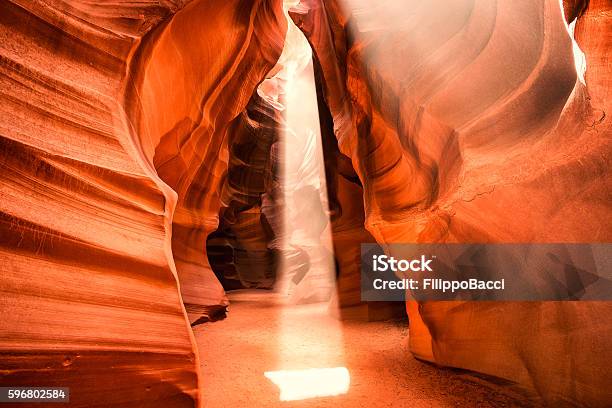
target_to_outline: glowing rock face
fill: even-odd
[[[199,399],[198,362],[182,302],[201,314],[227,305],[223,289],[209,268],[205,238],[216,228],[224,197],[247,197],[261,190],[241,190],[225,178],[230,160],[228,141],[251,117],[243,111],[276,62],[282,49],[286,25],[280,1],[196,1],[117,1],[111,7],[93,2],[0,2],[0,97],[0,265],[0,355],[2,380],[15,385],[45,385],[45,380],[82,390],[70,396],[75,407],[98,399],[110,405],[196,406]],[[586,57],[585,85],[577,80],[571,41],[557,1],[356,1],[312,0],[295,7],[295,19],[313,46],[321,109],[334,243],[340,269],[340,298],[346,304],[359,304],[359,284],[355,270],[359,242],[611,242],[610,207],[610,4],[601,0],[564,2],[577,42]],[[420,358],[508,378],[537,389],[549,401],[604,405],[610,348],[612,306],[608,303],[485,304],[409,304],[412,352]],[[268,106],[284,108],[273,80],[265,85]],[[300,377],[269,374],[282,384]],[[265,202],[249,216],[265,213]],[[252,226],[253,219],[243,215],[242,225]],[[342,390],[347,376],[337,371]]]
[[[289,401],[302,400],[311,398],[333,396],[344,394],[348,391],[350,384],[350,375],[348,371],[345,367],[337,367],[333,368],[315,368],[300,370],[286,370],[265,372],[264,375],[280,388],[280,401]]]
[[[291,14],[313,46],[326,103],[332,117],[340,154],[349,158],[362,185],[366,227],[378,242],[609,242],[612,238],[610,198],[610,122],[603,112],[609,110],[609,66],[605,68],[603,49],[609,49],[609,27],[594,22],[609,17],[609,5],[594,0],[575,24],[575,40],[586,56],[585,85],[578,81],[571,38],[558,1],[500,2],[487,1],[375,2],[364,0],[305,1],[309,9]],[[508,378],[536,389],[551,403],[567,400],[601,406],[606,400],[603,362],[612,358],[608,340],[612,334],[612,307],[607,303],[479,303],[409,303],[411,351],[419,358]],[[342,214],[360,205],[346,196],[337,196]]]
[[[217,194],[227,162],[226,131],[280,55],[286,24],[280,2],[175,2],[115,2],[112,7],[79,1],[55,2],[0,3],[1,108],[0,115],[0,257],[2,268],[0,283],[0,382],[4,385],[50,385],[71,387],[71,406],[87,406],[96,401],[109,406],[137,406],[191,407],[199,405],[198,361],[183,302],[202,314],[227,304],[223,290],[209,268],[204,251],[207,234],[216,228],[219,203]]]

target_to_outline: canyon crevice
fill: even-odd
[[[282,200],[279,190],[280,136],[287,126],[283,118],[281,70],[288,26],[282,0],[228,1],[117,1],[112,6],[80,1],[9,1],[0,2],[0,256],[3,267],[0,283],[0,377],[2,384],[72,387],[71,406],[91,406],[90,400],[103,400],[107,406],[199,407],[207,386],[200,381],[200,359],[191,324],[223,319],[229,303],[225,290],[274,287],[280,255],[291,257],[278,246]],[[360,301],[360,243],[525,243],[611,242],[612,238],[611,193],[610,51],[612,47],[612,6],[609,1],[505,1],[475,0],[414,2],[350,0],[303,0],[289,9],[289,17],[304,34],[312,50],[337,287],[329,306],[338,319],[376,320],[398,315],[398,305]],[[410,302],[405,305],[410,321],[409,349],[417,359],[506,379],[533,391],[552,406],[605,406],[612,401],[609,372],[612,305],[608,302]]]

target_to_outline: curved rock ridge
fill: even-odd
[[[334,125],[331,113],[324,99],[323,85],[324,79],[320,77],[321,67],[318,59],[314,57],[316,79],[319,114],[323,147],[332,232],[333,245],[337,272],[336,292],[337,296],[333,298],[329,308],[330,312],[343,319],[372,320],[382,320],[406,315],[402,305],[395,302],[362,302],[360,289],[361,281],[361,255],[359,242],[375,242],[374,238],[365,227],[365,218],[363,202],[363,186],[353,167],[350,159],[340,152],[334,132]]]
[[[586,86],[577,80],[571,40],[559,1],[529,1],[503,2],[474,0],[421,2],[309,0],[291,16],[308,38],[318,60],[324,98],[330,111],[340,153],[349,158],[363,187],[365,227],[379,243],[400,242],[607,242],[611,241],[610,124],[603,112],[609,103],[609,65],[604,54],[609,51],[609,27],[595,22],[610,17],[609,3],[593,1],[585,11],[572,11],[568,16],[579,15],[574,35],[587,60]],[[530,303],[469,303],[428,302],[407,305],[411,323],[410,348],[417,357],[448,366],[464,368],[512,380],[537,391],[548,403],[603,406],[611,397],[605,381],[610,352],[611,306],[606,302]]]
[[[223,316],[228,302],[212,267],[226,286],[272,286],[283,226],[279,170],[283,155],[277,132],[284,131],[282,69],[304,55],[282,55],[287,25],[281,0],[117,1],[110,5],[79,1],[0,1],[0,260],[3,266],[0,287],[0,385],[70,386],[71,407],[90,406],[95,400],[106,406],[191,407],[201,406],[197,355],[186,312],[199,321]],[[290,0],[292,17],[311,43],[318,97],[328,200],[322,199],[322,189],[303,188],[296,201],[317,198],[314,242],[327,230],[326,207],[329,203],[338,278],[338,298],[343,318],[364,306],[359,299],[359,243],[369,242],[611,242],[610,50],[612,8],[607,0],[430,1]],[[609,302],[425,302],[406,304],[410,317],[410,349],[417,358],[509,379],[535,390],[551,405],[605,406],[611,400],[608,361],[612,360],[612,307]],[[319,170],[310,159],[313,144],[305,144],[293,172],[307,174],[310,182]],[[572,48],[578,46],[586,56],[584,82],[577,73]],[[296,270],[305,264],[300,251],[284,254]]]
[[[227,305],[225,295],[208,262],[206,251],[206,239],[218,226],[222,185],[229,164],[228,139],[233,121],[245,108],[256,88],[276,62],[282,49],[286,22],[280,1],[259,1],[255,2],[233,1],[217,4],[202,1],[191,3],[173,18],[166,27],[151,35],[156,38],[143,46],[131,67],[135,89],[128,94],[127,105],[141,141],[144,153],[153,163],[158,174],[179,196],[172,223],[172,251],[181,284],[181,293],[188,310],[199,311]]]
[[[246,110],[234,120],[229,131],[229,165],[222,186],[221,199],[220,220],[218,229],[208,237],[207,246],[208,257],[215,273],[225,289],[252,288],[252,287],[272,289],[276,277],[277,261],[277,251],[274,245],[276,235],[272,226],[281,210],[279,200],[275,193],[274,183],[277,178],[279,158],[273,155],[273,148],[278,142],[282,119],[278,110],[255,92]]]
[[[0,3],[0,170],[0,255],[3,264],[0,285],[0,384],[71,387],[70,406],[89,406],[96,400],[107,406],[194,407],[200,405],[198,371],[199,363],[183,302],[201,307],[200,312],[226,305],[223,290],[210,272],[204,251],[206,235],[215,229],[219,204],[218,187],[227,163],[227,127],[245,108],[255,88],[279,57],[286,24],[280,1],[168,1],[116,2],[111,6],[78,1],[52,2],[15,0]]]

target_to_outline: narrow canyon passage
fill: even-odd
[[[0,0],[0,332],[0,406],[58,406],[74,408],[469,407],[612,407],[612,62],[612,0],[224,0],[118,0],[111,2],[72,0]],[[47,402],[61,391],[61,404]],[[424,284],[407,290],[414,278]]]
[[[302,305],[287,305],[272,291],[242,290],[229,293],[231,304],[227,319],[197,326],[193,329],[201,358],[202,390],[204,406],[209,408],[230,407],[448,407],[468,406],[489,407],[534,406],[534,402],[516,389],[487,381],[461,371],[440,368],[412,359],[408,350],[409,331],[405,320],[370,322],[346,321],[341,322],[330,316],[325,303]],[[350,375],[350,383],[346,393],[334,396],[308,398],[292,401],[280,401],[279,389],[264,373],[280,369],[295,370],[328,368],[344,366]],[[308,392],[308,379],[301,381],[300,391]]]
[[[277,109],[281,117],[277,143],[271,154],[278,172],[275,176],[274,190],[262,194],[269,203],[262,211],[270,224],[274,237],[266,249],[276,251],[278,259],[273,288],[228,290],[229,310],[225,319],[194,326],[194,330],[201,363],[201,384],[204,407],[379,407],[534,406],[536,402],[517,388],[492,382],[461,371],[440,368],[415,360],[409,351],[408,323],[399,304],[399,318],[387,321],[379,316],[372,318],[342,319],[338,299],[341,285],[337,281],[329,195],[325,167],[324,145],[311,48],[303,34],[288,17],[288,29],[282,53],[273,74],[259,85],[258,95]],[[242,281],[257,282],[251,260],[242,266]],[[235,223],[234,231],[239,237],[246,227]],[[350,276],[354,284],[360,280],[357,272]],[[217,264],[221,276],[224,269]],[[389,304],[379,307],[393,309]]]

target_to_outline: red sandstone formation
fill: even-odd
[[[219,228],[208,237],[207,246],[208,257],[215,272],[225,289],[250,288],[272,288],[275,280],[277,253],[274,247],[275,233],[271,225],[274,221],[274,215],[279,212],[279,200],[274,193],[274,182],[278,160],[272,156],[272,146],[278,143],[281,122],[280,113],[259,96],[255,94],[246,109],[232,123],[228,132],[229,162],[221,191],[221,206]]]
[[[0,192],[2,278],[0,282],[1,384],[72,387],[71,406],[83,406],[102,400],[106,406],[197,406],[199,401],[198,360],[182,302],[201,313],[226,304],[223,290],[209,268],[205,251],[206,236],[217,228],[220,187],[228,161],[227,132],[233,120],[244,110],[258,83],[275,63],[281,51],[286,23],[279,1],[117,2],[109,5],[80,2],[11,2],[0,3],[1,107],[0,114]]]
[[[0,212],[2,275],[0,282],[0,380],[1,384],[72,386],[71,405],[84,406],[96,399],[113,406],[199,406],[198,360],[185,308],[201,321],[223,312],[228,300],[208,260],[225,286],[271,286],[274,278],[276,211],[274,170],[281,160],[274,145],[281,124],[278,101],[257,94],[257,85],[275,75],[286,28],[280,0],[237,1],[118,1],[112,7],[79,1],[53,2],[12,0],[0,3]],[[360,242],[610,242],[612,229],[610,213],[610,88],[611,8],[607,0],[577,1],[531,0],[507,2],[476,0],[414,2],[350,0],[307,0],[293,10],[292,17],[309,39],[313,49],[333,239],[338,270],[338,299],[342,317],[380,313],[359,301],[358,259]],[[604,405],[612,399],[607,381],[612,306],[608,303],[469,303],[409,303],[411,352],[420,359],[506,378],[538,391],[550,404]],[[575,21],[574,37],[587,58],[584,84],[577,74],[567,24]]]
[[[603,2],[592,2],[577,22],[576,37],[587,57],[586,86],[577,80],[571,41],[558,1],[493,2],[489,1],[425,2],[407,6],[398,2],[333,1],[312,1],[291,15],[310,40],[319,63],[327,106],[331,112],[340,152],[350,159],[363,185],[366,227],[379,243],[400,242],[610,242],[612,228],[610,215],[610,123],[604,113],[609,102],[609,26],[600,20],[609,20],[610,8]],[[417,357],[444,365],[465,368],[507,378],[537,390],[550,403],[602,405],[611,400],[604,373],[611,357],[609,345],[612,307],[607,303],[462,303],[434,302],[407,305],[411,323],[411,350]],[[576,16],[584,10],[584,3],[568,5],[568,16]]]
[[[222,5],[201,1],[190,3],[161,30],[151,34],[151,41],[141,46],[131,68],[133,89],[128,89],[127,107],[135,123],[144,153],[153,163],[160,178],[178,194],[177,206],[172,219],[172,251],[180,281],[183,300],[190,310],[199,310],[201,306],[215,306],[223,302],[224,294],[208,263],[205,248],[206,237],[217,228],[222,181],[228,165],[227,135],[231,130],[232,122],[245,108],[257,85],[276,62],[282,48],[284,28],[286,24],[279,2],[257,2],[247,8],[242,2],[226,2]],[[204,18],[210,23],[201,24]]]

